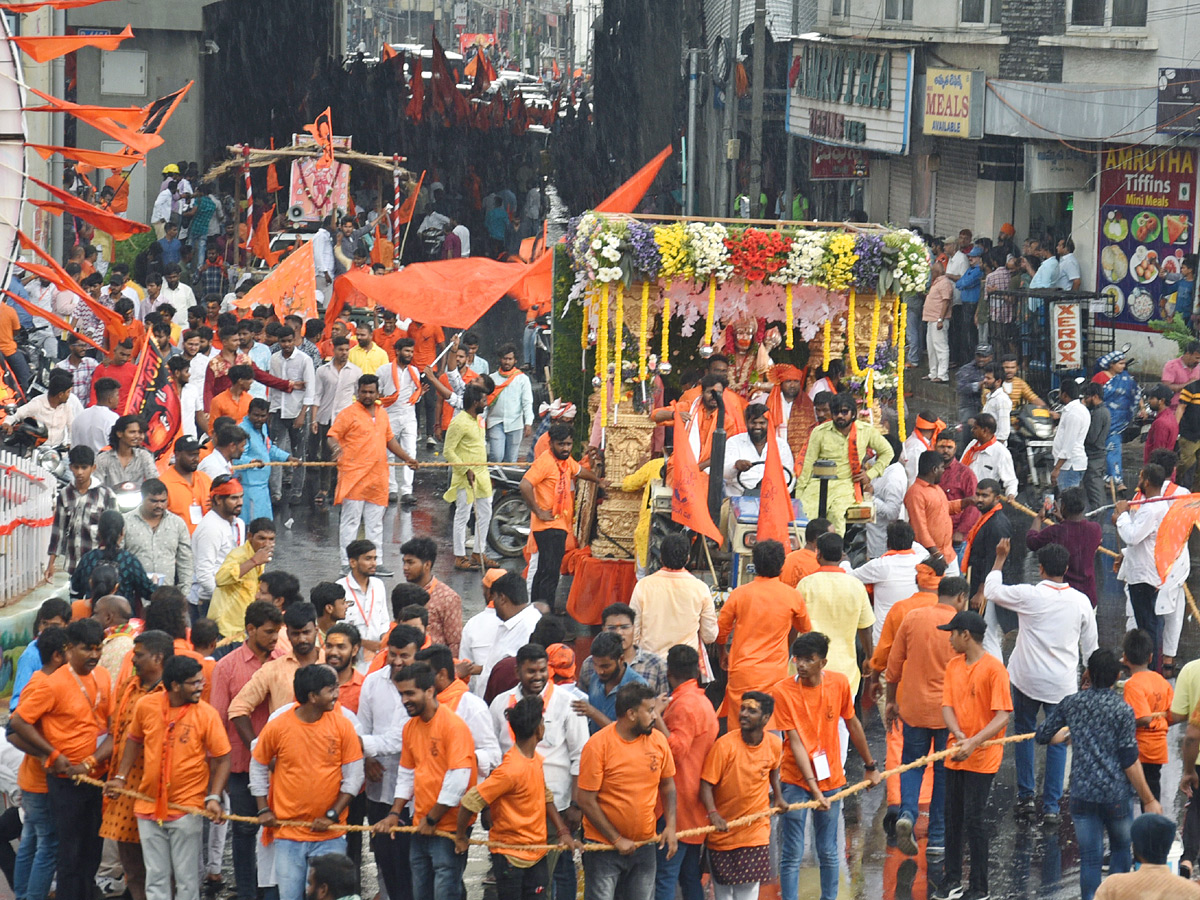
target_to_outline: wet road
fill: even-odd
[[[1078,896],[1078,850],[1064,797],[1064,817],[1059,827],[1051,831],[1015,823],[1012,810],[1016,797],[1016,781],[1012,753],[1008,752],[994,783],[989,804],[992,827],[991,893],[993,898],[1052,898],[1059,900]],[[927,896],[927,867],[924,854],[912,859],[887,844],[882,827],[884,792],[881,788],[850,797],[844,805],[845,834],[841,897],[925,900]],[[450,539],[451,507],[442,500],[445,470],[422,470],[416,474],[415,491],[419,504],[411,510],[390,506],[384,523],[384,563],[398,574],[386,581],[390,590],[400,576],[399,545],[413,536],[431,536],[440,548],[434,573],[463,596],[465,620],[483,608],[477,573],[454,572]],[[337,511],[318,512],[297,506],[291,510],[292,528],[282,527],[290,513],[276,513],[280,529],[275,565],[297,575],[305,593],[318,581],[338,578]],[[1109,565],[1101,563],[1102,595],[1098,618],[1101,645],[1119,651],[1125,628],[1124,601]],[[1168,815],[1182,814],[1182,797],[1175,792],[1179,779],[1179,748],[1184,732],[1181,724],[1170,731],[1171,761],[1163,769],[1164,809]],[[474,848],[468,870],[468,896],[473,900],[483,896],[481,881],[485,865],[483,850]],[[863,720],[873,750],[880,760],[884,754],[884,732],[879,712],[868,708]],[[1194,659],[1200,646],[1200,628],[1188,617],[1179,654],[1181,660]],[[800,898],[820,896],[815,860],[810,856],[802,873]],[[364,869],[363,897],[373,896],[375,872],[368,853]],[[861,764],[852,751],[847,766],[850,781],[862,778]],[[1023,516],[1011,514],[1015,529],[1020,533],[1029,525]],[[1110,524],[1106,528],[1106,546],[1115,546]],[[1027,568],[1035,562],[1026,555],[1027,581],[1037,580]],[[570,579],[564,577],[559,601],[563,602]],[[923,838],[926,819],[918,824],[918,835]],[[1014,557],[1024,544],[1014,539]],[[422,449],[421,460],[436,458]],[[519,560],[509,565],[515,571],[522,567]],[[931,863],[933,877],[941,875]]]

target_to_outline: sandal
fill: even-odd
[[[322,490],[317,492],[314,498],[314,504],[319,509],[323,509],[325,506],[327,501],[328,495],[327,491]]]
[[[454,569],[458,571],[479,571],[480,567],[469,557],[463,556],[455,557]]]
[[[1193,862],[1181,859],[1178,864],[1180,877],[1190,881],[1192,878],[1192,863]]]
[[[1175,660],[1168,662],[1164,661],[1161,666],[1161,674],[1163,678],[1170,679],[1176,678],[1178,674],[1179,668]]]

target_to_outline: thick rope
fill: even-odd
[[[881,773],[881,783],[889,777],[945,759],[957,751],[957,746],[930,754]],[[502,852],[508,850],[567,851],[568,847],[563,844],[518,845],[478,839],[472,839],[469,843]],[[167,806],[175,811],[219,821],[238,822],[257,825],[262,822],[256,817],[227,814],[218,817],[203,809],[171,803]],[[739,828],[765,818],[780,814],[782,810],[774,807],[727,822],[729,829]],[[827,799],[832,803],[872,787],[872,781],[864,780],[846,787]],[[1020,735],[1012,735],[983,742],[978,749],[1021,742],[1034,738],[1034,732]],[[678,839],[702,836],[719,830],[710,825],[676,832]],[[375,826],[333,824],[330,828],[330,832],[371,832]],[[148,802],[155,802],[155,798],[127,788],[118,788],[108,792]],[[587,842],[580,848],[585,852],[601,852],[613,850],[613,846],[607,843]],[[73,781],[105,789],[106,782],[83,775],[74,775]],[[788,811],[820,808],[820,803],[815,800],[789,804]],[[280,826],[311,828],[311,821],[280,820]],[[391,828],[389,833],[418,833],[417,826],[399,826]],[[663,837],[660,833],[651,838],[635,843],[638,847],[656,843]],[[455,834],[438,830],[435,834],[454,840]]]
[[[468,462],[446,462],[419,462],[416,467],[420,469],[437,468],[456,468],[461,467],[480,468],[485,466],[518,469],[528,469],[533,463],[525,462],[486,462],[482,463]],[[275,461],[267,462],[263,461],[261,465],[254,463],[231,465],[230,469],[234,471],[256,468],[271,467],[286,467],[290,468],[309,467],[336,467],[340,463],[331,461]],[[384,465],[392,467],[409,467],[411,463],[401,462],[389,462]]]

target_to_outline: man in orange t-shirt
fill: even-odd
[[[719,613],[717,643],[728,663],[728,681],[725,698],[718,715],[725,717],[738,713],[742,692],[749,690],[768,690],[787,674],[787,655],[788,639],[791,632],[803,633],[813,630],[806,604],[799,592],[783,583],[779,577],[785,558],[784,546],[778,541],[764,539],[753,547],[753,559],[756,575],[752,582],[740,586],[733,591]],[[725,648],[732,632],[731,646]]]
[[[1160,674],[1149,669],[1155,642],[1148,632],[1135,628],[1127,633],[1124,640],[1124,656],[1122,661],[1131,671],[1130,678],[1125,681],[1124,700],[1134,710],[1139,757],[1147,784],[1156,799],[1161,799],[1161,768],[1168,760],[1167,732],[1170,720],[1164,715],[1155,718],[1154,713],[1168,713],[1174,698],[1174,691],[1170,683]]]
[[[343,568],[349,567],[345,548],[356,538],[360,523],[364,523],[366,538],[376,545],[378,574],[388,578],[391,573],[383,567],[383,516],[388,504],[388,450],[415,469],[418,463],[401,445],[395,437],[386,411],[379,404],[378,378],[374,375],[361,375],[358,381],[357,401],[344,409],[332,423],[327,436],[333,461],[337,463],[338,479],[334,504],[341,506],[338,543]]]
[[[200,444],[195,438],[184,436],[177,440],[174,447],[174,463],[161,472],[160,479],[166,485],[168,498],[167,509],[181,518],[191,535],[210,508],[211,476],[198,471],[200,456]]]
[[[782,679],[770,690],[775,702],[773,729],[783,732],[786,745],[781,770],[784,798],[789,804],[816,800],[821,808],[813,810],[814,842],[819,862],[822,897],[838,896],[839,858],[837,835],[842,801],[830,802],[828,798],[846,785],[840,745],[839,722],[845,722],[850,741],[864,762],[865,776],[874,786],[882,780],[854,708],[854,700],[847,677],[839,672],[827,670],[829,638],[818,631],[797,636],[790,649],[797,675]],[[805,847],[805,831],[809,809],[800,809],[783,814],[780,869],[780,893],[785,899],[798,896],[798,874]]]
[[[531,589],[531,601],[554,605],[567,536],[573,529],[575,480],[580,479],[597,483],[605,490],[609,484],[572,459],[573,439],[571,426],[557,423],[548,430],[551,452],[538,458],[526,472],[520,484],[521,495],[531,511],[530,526],[538,550],[538,562]]]
[[[58,848],[48,796],[46,770],[38,756],[27,753],[20,764],[17,775],[17,784],[22,794],[23,823],[20,846],[25,851],[16,857],[14,887],[22,892],[23,896],[45,897],[49,893],[55,872]],[[59,626],[47,626],[38,634],[36,648],[42,667],[34,672],[20,694],[21,701],[44,688],[46,679],[65,663],[66,628]]]
[[[708,835],[709,860],[714,880],[719,887],[736,886],[738,894],[745,890],[756,896],[759,884],[770,877],[770,821],[765,817],[732,830],[727,822],[765,811],[773,795],[779,813],[788,812],[788,803],[783,799],[780,772],[782,760],[782,739],[764,730],[774,710],[774,699],[767,693],[752,690],[742,695],[739,713],[739,729],[730,731],[716,741],[704,760],[700,792],[709,822],[718,830]]]
[[[346,832],[330,832],[332,824],[345,824],[345,811],[364,783],[364,767],[360,741],[349,719],[338,708],[338,680],[331,667],[315,663],[297,670],[293,680],[296,705],[268,720],[253,751],[250,766],[250,791],[257,804],[259,822],[276,845],[276,874],[280,900],[303,900],[309,858],[346,851]],[[308,821],[308,826],[279,826],[280,820]]]
[[[640,682],[623,685],[616,695],[616,720],[592,736],[582,751],[576,785],[579,804],[585,816],[584,831],[586,840],[613,845],[612,850],[583,853],[584,874],[591,900],[614,900],[618,886],[623,886],[622,897],[650,897],[653,893],[656,871],[655,844],[635,845],[656,836],[656,800],[661,797],[664,822],[659,846],[670,860],[677,853],[675,766],[666,737],[655,728],[659,705],[652,689]]]
[[[172,656],[162,668],[163,691],[145,695],[137,703],[118,769],[108,784],[109,791],[127,788],[129,775],[139,758],[143,763],[141,782],[135,789],[156,799],[135,801],[134,810],[146,872],[146,889],[149,896],[170,896],[172,879],[179,897],[198,896],[200,859],[203,843],[203,819],[173,809],[170,805],[202,807],[217,817],[223,813],[221,798],[229,776],[231,745],[218,713],[200,698],[206,683],[201,663],[187,656]]]
[[[248,365],[234,365],[229,369],[230,387],[226,390],[218,393],[213,397],[209,409],[210,423],[215,421],[219,416],[227,416],[240,424],[247,416],[251,399],[250,389],[254,382],[253,368]]]
[[[945,668],[955,652],[939,629],[966,608],[969,585],[963,577],[943,578],[938,587],[938,604],[911,610],[899,625],[888,659],[885,718],[885,727],[891,729],[898,718],[903,724],[902,764],[944,749],[949,735],[941,710]],[[917,855],[913,831],[919,812],[919,792],[923,773],[920,768],[901,773],[900,813],[896,823],[897,846],[908,855]],[[935,761],[928,838],[928,848],[944,848],[944,763]],[[898,693],[903,682],[903,697]]]
[[[667,653],[667,679],[671,689],[670,702],[661,717],[668,733],[668,743],[675,766],[676,816],[677,830],[682,831],[709,825],[700,794],[701,773],[707,755],[719,733],[719,723],[713,706],[699,683],[699,653],[694,647],[676,644]],[[665,849],[659,849],[657,862],[658,882],[671,886],[672,896],[677,882],[685,898],[702,895],[701,857],[704,846],[704,835],[679,839],[679,852],[667,860]]]
[[[434,672],[427,663],[415,663],[396,674],[394,681],[410,720],[404,724],[395,801],[389,813],[373,827],[376,834],[385,835],[400,823],[400,816],[411,799],[413,806],[413,822],[419,830],[411,835],[410,852],[414,898],[455,898],[464,896],[462,880],[467,856],[456,854],[453,840],[435,834],[436,830],[457,832],[460,801],[477,780],[475,749],[470,730],[463,720],[437,699]]]
[[[987,625],[982,616],[972,611],[963,611],[938,629],[949,633],[949,642],[957,655],[946,666],[942,702],[944,720],[951,734],[949,746],[957,749],[946,761],[946,853],[940,896],[961,887],[963,838],[967,840],[970,854],[971,870],[966,896],[988,897],[988,847],[990,838],[986,814],[991,783],[1003,757],[1003,746],[979,749],[983,742],[1003,736],[1013,708],[1008,674],[1003,664],[982,648]]]
[[[111,741],[105,736],[110,708],[111,684],[108,671],[99,665],[105,628],[97,621],[91,618],[74,621],[67,626],[67,642],[64,648],[66,663],[49,676],[32,696],[23,695],[9,725],[48,771],[47,794],[58,842],[58,896],[69,898],[91,897],[93,882],[101,859],[102,843],[99,833],[102,817],[102,794],[97,788],[71,780],[75,774],[93,775],[111,753]]]
[[[807,523],[805,531],[805,546],[787,554],[780,576],[783,583],[791,587],[796,587],[803,578],[817,571],[820,567],[816,551],[816,541],[823,534],[833,531],[832,523],[826,518],[814,518]]]
[[[556,808],[554,793],[547,788],[542,758],[536,749],[545,731],[541,696],[523,697],[504,712],[504,718],[515,742],[502,761],[485,780],[465,794],[457,814],[455,851],[464,857],[469,847],[468,833],[472,819],[486,807],[491,809],[490,841],[515,845],[544,845],[547,841],[547,818],[556,827],[558,841],[572,848],[579,846]],[[491,857],[498,898],[538,896],[548,891],[550,876],[545,849],[493,851]]]

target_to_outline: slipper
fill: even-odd
[[[472,561],[469,557],[456,557],[454,565],[454,569],[458,571],[479,571],[480,566]]]
[[[321,490],[314,496],[314,503],[317,508],[324,508],[326,504],[328,495],[326,490]]]

